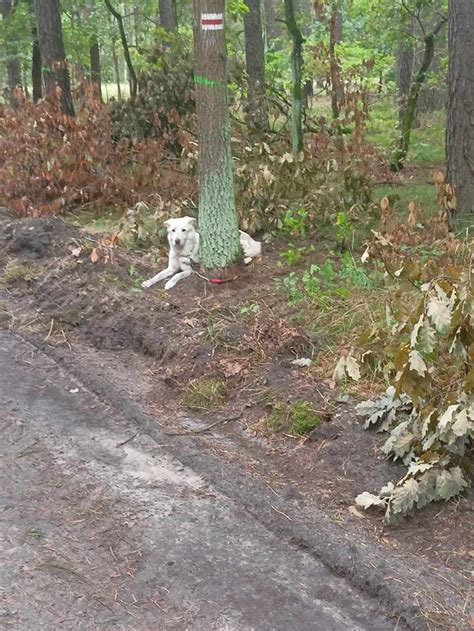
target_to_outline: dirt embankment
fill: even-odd
[[[382,438],[362,429],[347,398],[338,395],[308,369],[295,366],[293,360],[312,355],[318,362],[318,335],[308,336],[275,289],[274,277],[280,274],[278,246],[267,247],[262,261],[236,271],[234,281],[214,287],[196,275],[166,294],[161,288],[141,292],[140,281],[155,271],[141,256],[113,246],[99,237],[57,218],[20,220],[0,211],[0,326],[19,332],[61,356],[68,365],[93,382],[98,370],[111,385],[109,396],[136,399],[144,411],[173,432],[193,432],[197,426],[188,419],[206,416],[200,428],[221,421],[211,429],[221,438],[213,442],[202,431],[202,449],[241,465],[244,471],[265,479],[267,469],[272,467],[275,493],[287,484],[303,499],[305,507],[318,506],[336,529],[343,529],[348,554],[328,555],[327,564],[376,590],[374,584],[397,586],[414,607],[420,607],[430,629],[468,629],[467,581],[472,552],[470,521],[473,506],[465,499],[430,507],[395,528],[383,529],[379,515],[361,513],[353,507],[353,497],[363,490],[374,491],[391,479],[399,477],[400,469],[383,459],[379,449]],[[315,416],[315,428],[304,438],[296,439],[298,411],[306,418],[309,407]],[[290,521],[298,521],[299,516],[282,510]],[[310,519],[308,510],[301,512],[301,522]],[[371,569],[364,559],[366,555],[376,567]],[[362,565],[355,568],[351,557]],[[377,566],[376,558],[385,560]]]

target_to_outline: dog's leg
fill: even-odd
[[[176,271],[173,267],[169,266],[169,267],[159,273],[153,277],[143,282],[142,283],[142,288],[148,288],[152,286],[158,282],[173,275]]]
[[[165,284],[165,290],[168,290],[172,288],[181,280],[191,275],[192,273],[192,268],[188,268],[184,270],[183,271],[176,274]]]

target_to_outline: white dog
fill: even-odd
[[[141,287],[148,288],[162,280],[169,278],[165,286],[165,290],[169,290],[181,280],[189,276],[192,272],[192,263],[198,263],[198,253],[200,238],[196,228],[196,219],[189,217],[167,219],[164,223],[167,229],[167,235],[170,248],[169,255],[168,267],[150,279],[143,282]],[[247,233],[240,231],[240,242],[245,256],[244,260],[247,264],[254,258],[261,255],[261,243],[253,240]]]

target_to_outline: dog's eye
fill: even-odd
[[[184,228],[183,227],[182,232],[186,232],[186,229]]]
[[[174,229],[173,227],[172,232],[175,232],[175,228]]]

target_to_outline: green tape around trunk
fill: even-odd
[[[213,87],[215,88],[222,87],[220,83],[221,82],[215,81],[213,80],[203,76],[195,75],[194,80],[195,84],[203,85],[207,87]]]

